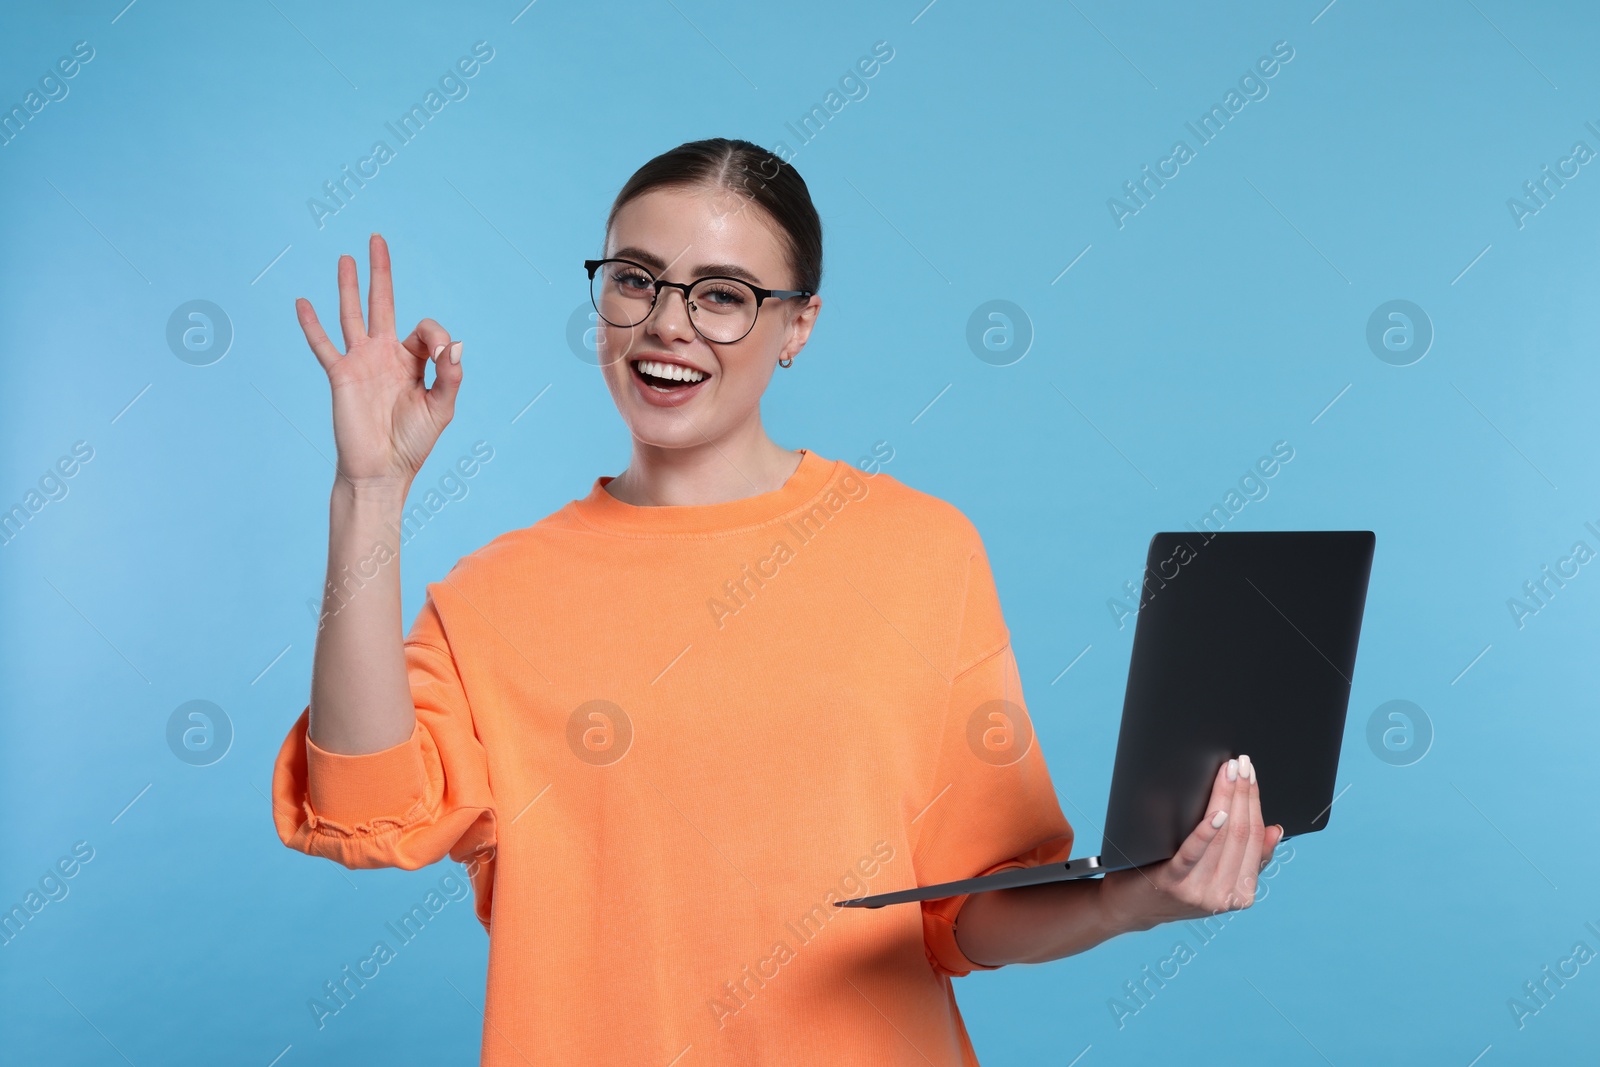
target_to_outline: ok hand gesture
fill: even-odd
[[[308,300],[296,299],[297,315],[308,343],[330,381],[339,476],[355,488],[407,488],[450,420],[463,374],[460,364],[461,342],[452,342],[449,333],[434,320],[424,318],[403,342],[396,337],[390,256],[385,240],[374,232],[369,244],[370,268],[367,322],[363,323],[355,259],[340,255],[337,268],[340,315],[345,351],[342,355],[329,340]],[[424,387],[425,367],[431,359],[436,365],[433,387]]]

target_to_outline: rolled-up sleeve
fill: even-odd
[[[1023,698],[1019,673],[981,542],[971,559],[961,646],[976,658],[953,677],[938,767],[929,794],[938,798],[926,812],[914,852],[918,884],[932,884],[981,876],[1001,870],[1069,860],[1075,832],[1063,815]],[[953,977],[996,968],[967,959],[956,941],[956,921],[968,895],[921,902],[926,955],[935,972]]]
[[[405,643],[406,668],[416,716],[415,728],[407,741],[377,752],[356,755],[327,752],[309,739],[309,705],[300,713],[277,754],[273,774],[273,818],[278,835],[286,846],[354,868],[422,868],[449,855],[461,862],[490,853],[495,842],[495,815],[485,751],[475,727],[468,697],[430,592]]]

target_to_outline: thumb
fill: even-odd
[[[433,357],[435,372],[434,383],[426,390],[425,397],[430,410],[441,426],[453,417],[456,399],[463,376],[463,370],[460,362],[463,345],[460,339],[444,346],[437,356]]]

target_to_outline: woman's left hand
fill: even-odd
[[[1101,881],[1102,903],[1110,920],[1123,930],[1144,930],[1164,922],[1203,917],[1249,907],[1254,903],[1258,875],[1266,867],[1284,831],[1280,825],[1263,826],[1255,768],[1246,754],[1219,766],[1207,814],[1171,859],[1141,868],[1110,872]]]

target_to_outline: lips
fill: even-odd
[[[681,361],[649,357],[629,360],[629,375],[642,399],[653,406],[670,407],[681,405],[702,389],[712,379],[710,374]],[[703,374],[696,382],[687,380]]]

